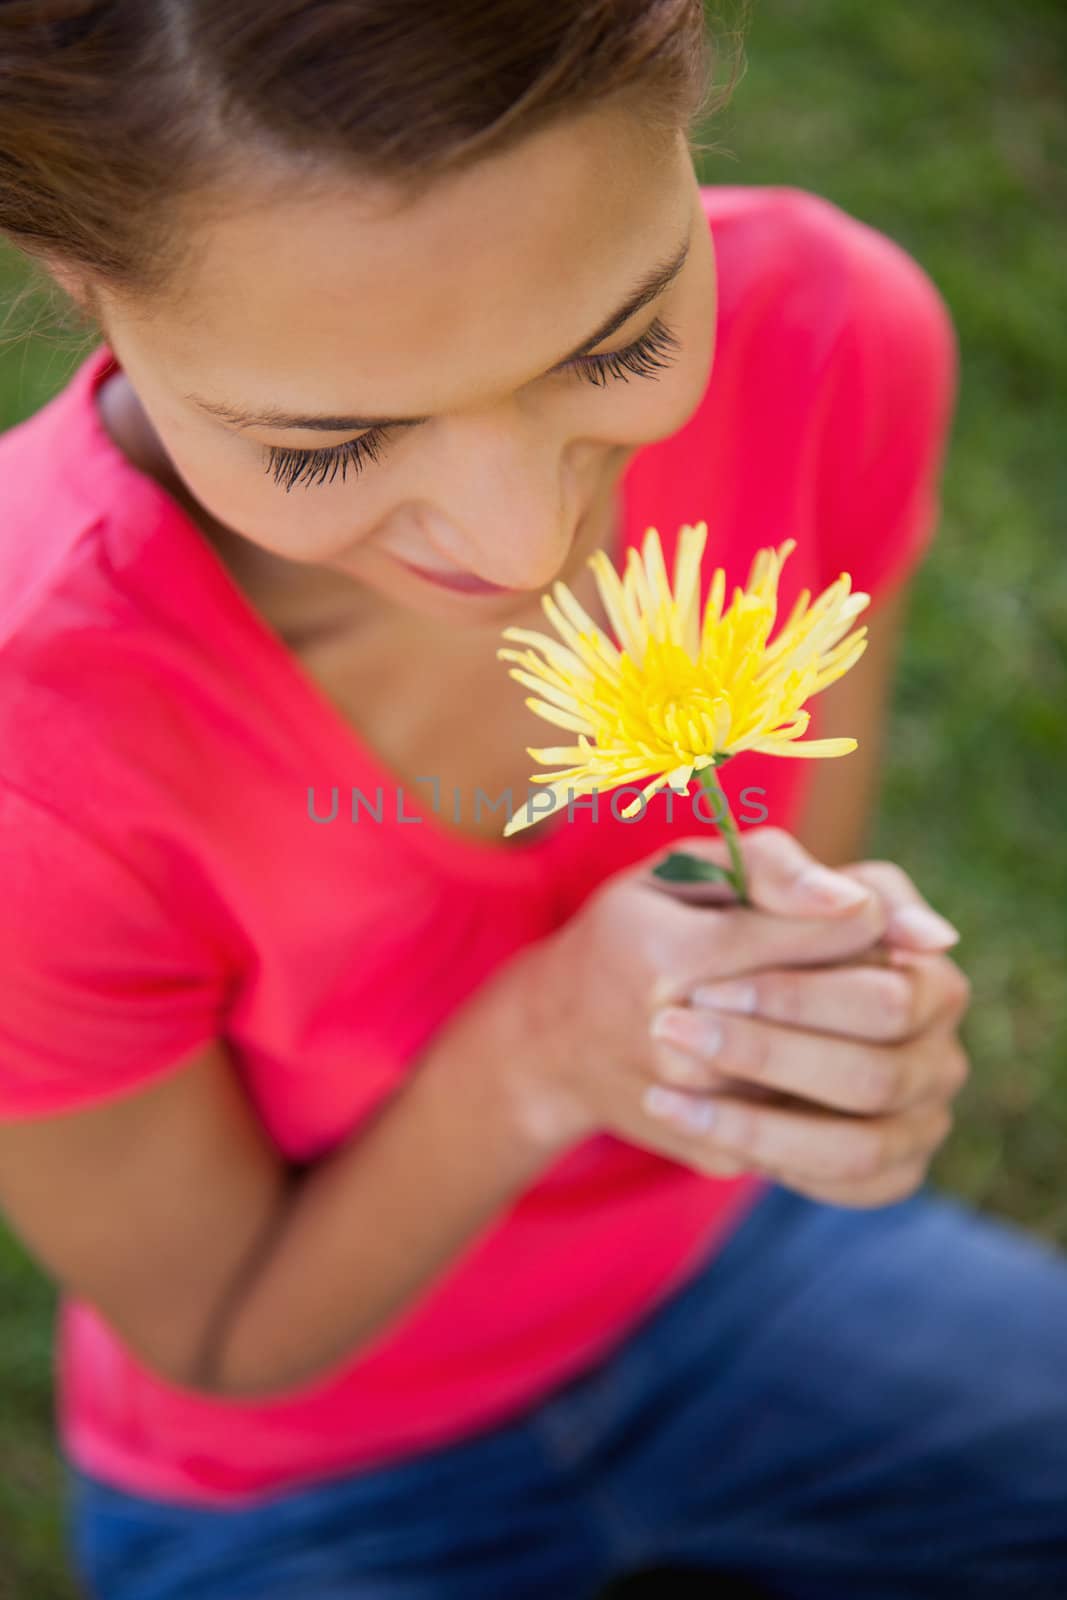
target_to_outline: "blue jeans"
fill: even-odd
[[[872,1211],[829,1206],[771,1184],[713,1258],[645,1318],[608,1357],[511,1422],[407,1461],[286,1492],[243,1509],[202,1509],[129,1496],[69,1470],[68,1533],[73,1562],[92,1600],[543,1600],[591,1600],[606,1582],[648,1566],[674,1565],[745,1577],[767,1595],[798,1600],[981,1600],[994,1596],[1060,1600],[1067,1595],[1067,1258],[1014,1224],[979,1213],[927,1186],[902,1201]]]

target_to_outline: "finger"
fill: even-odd
[[[734,1156],[803,1181],[840,1181],[873,1179],[890,1166],[923,1156],[945,1138],[952,1125],[951,1115],[943,1103],[926,1104],[889,1117],[850,1117],[822,1111],[783,1110],[766,1104],[753,1104],[713,1093],[696,1095],[654,1084],[645,1089],[641,1103],[650,1116],[670,1121],[729,1156]]]
[[[656,1013],[650,1026],[652,1070],[663,1082],[690,1089],[715,1088],[723,1076],[753,1083],[829,1108],[867,1115],[900,1111],[929,1099],[948,1099],[961,1087],[961,1047],[951,1034],[932,1032],[902,1043],[871,1043],[699,1008],[667,1007]]]
[[[761,826],[741,831],[738,843],[744,866],[750,904],[755,908],[787,916],[832,915],[853,909],[875,893],[859,880],[824,867],[790,833],[776,826]],[[693,904],[729,904],[736,899],[728,884],[672,884],[651,876],[651,869],[663,859],[662,848],[634,868],[652,888]],[[724,838],[698,836],[681,838],[670,847],[728,868],[731,864],[729,849]]]
[[[652,984],[651,1007],[684,1003],[698,985],[745,975],[764,968],[818,967],[847,961],[878,945],[884,927],[885,913],[881,901],[873,895],[849,912],[813,917],[784,917],[742,905],[725,908],[669,907],[666,917],[648,920],[649,935],[652,939],[651,962],[660,975]]]
[[[961,1015],[969,985],[960,970],[946,957],[909,955],[909,968],[867,963],[865,953],[849,964],[823,968],[778,968],[757,970],[743,977],[696,985],[689,998],[693,1008],[752,1015],[783,1025],[873,1041],[900,1042],[924,1031],[959,1006]]]
[[[892,971],[904,974],[920,987],[926,986],[927,998],[924,1002],[929,1016],[928,1027],[956,1027],[967,1012],[972,998],[972,984],[966,973],[947,955],[937,952],[923,952],[894,948],[889,953]]]
[[[908,874],[893,861],[873,860],[853,864],[838,870],[850,879],[868,887],[881,896],[887,912],[886,938],[890,943],[921,951],[951,948],[960,938],[958,930],[931,907],[928,901],[919,893]]]
[[[721,1149],[705,1139],[695,1138],[686,1124],[673,1119],[650,1115],[640,1093],[635,1093],[630,1110],[624,1115],[614,1117],[611,1130],[617,1136],[630,1141],[636,1145],[688,1166],[710,1177],[733,1178],[751,1169],[751,1162],[737,1153]]]
[[[836,1182],[823,1180],[815,1182],[789,1181],[786,1186],[805,1196],[823,1203],[852,1208],[868,1208],[891,1204],[908,1197],[921,1187],[928,1173],[929,1157],[925,1157],[893,1166],[871,1180]],[[776,1182],[783,1182],[772,1174],[768,1174]]]

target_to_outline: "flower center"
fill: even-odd
[[[690,689],[657,694],[653,685],[646,699],[645,714],[653,741],[666,745],[679,754],[694,755],[715,754],[717,733],[728,720],[729,701],[722,693],[694,683]]]
[[[698,755],[714,755],[726,747],[731,721],[731,700],[718,681],[694,663],[680,647],[660,640],[651,646],[641,667],[624,655],[622,662],[622,686],[601,701],[605,724],[597,733],[597,742],[604,748],[635,748],[648,757],[673,766]]]

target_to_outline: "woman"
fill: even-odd
[[[1059,1594],[1067,1566],[1063,1260],[1018,1232],[924,1188],[967,1065],[955,1032],[969,997],[947,926],[892,863],[858,861],[904,588],[932,533],[956,367],[948,314],[923,272],[888,240],[812,195],[696,184],[689,135],[709,99],[702,12],[696,2],[289,0],[19,0],[0,9],[2,227],[65,289],[103,339],[56,399],[0,441],[4,501],[2,631],[0,1198],[10,1223],[63,1290],[56,1371],[74,1567],[99,1598],[594,1595],[610,1578],[659,1561],[748,1574],[777,1595]],[[757,547],[796,536],[781,603],[848,570],[872,598],[865,660],[813,708],[821,731],[865,733],[849,762],[730,761],[723,785],[760,802],[743,835],[752,906],[662,891],[648,871],[671,842],[723,856],[690,809],[650,809],[639,828],[578,807],[501,841],[502,805],[527,785],[527,745],[545,737],[494,658],[503,626],[537,622],[541,592],[559,578],[595,608],[587,556],[707,517],[710,559],[740,582]]]

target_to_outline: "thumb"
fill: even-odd
[[[878,897],[873,887],[819,863],[791,833],[775,825],[739,830],[739,847],[744,865],[749,900],[754,908],[786,916],[809,917],[842,914]],[[651,868],[665,857],[661,849],[639,864],[649,883],[691,904],[735,904],[737,899],[729,884],[717,882],[666,882],[651,875]],[[729,868],[731,854],[723,837],[700,835],[680,839],[670,847]]]

